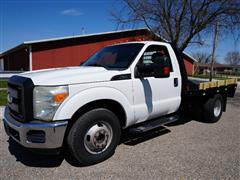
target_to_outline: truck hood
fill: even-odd
[[[121,71],[113,70],[108,70],[102,67],[86,67],[88,66],[83,67],[79,67],[75,66],[77,67],[71,67],[57,68],[40,70],[28,72],[20,74],[20,76],[31,78],[34,84],[37,85],[50,85],[48,86],[57,85],[77,84],[82,83],[90,83],[97,82],[110,81],[112,77],[121,73]]]

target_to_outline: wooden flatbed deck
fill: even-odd
[[[228,79],[224,80],[218,80],[210,82],[200,82],[199,85],[199,90],[205,90],[210,88],[219,87],[231,85],[237,84],[237,79]]]

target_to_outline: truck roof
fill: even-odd
[[[146,45],[147,44],[153,44],[166,45],[170,43],[167,42],[153,41],[133,41],[129,42],[117,43],[116,44],[108,45],[111,46],[119,45],[128,44],[132,44],[137,43]]]
[[[119,43],[120,44],[126,44],[139,43],[147,44],[151,43],[155,43],[166,44],[170,44],[168,42],[164,42],[160,41],[162,42],[158,41],[133,41],[129,42]]]

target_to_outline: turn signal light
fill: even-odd
[[[62,93],[54,95],[54,100],[56,103],[60,103],[64,101],[68,96],[70,94],[66,93]]]

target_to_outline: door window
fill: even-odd
[[[170,71],[172,72],[173,70],[171,61],[167,48],[164,46],[154,45],[152,45],[148,47],[141,58],[140,59],[139,63],[146,64],[151,64],[157,61],[167,65],[170,67]]]

